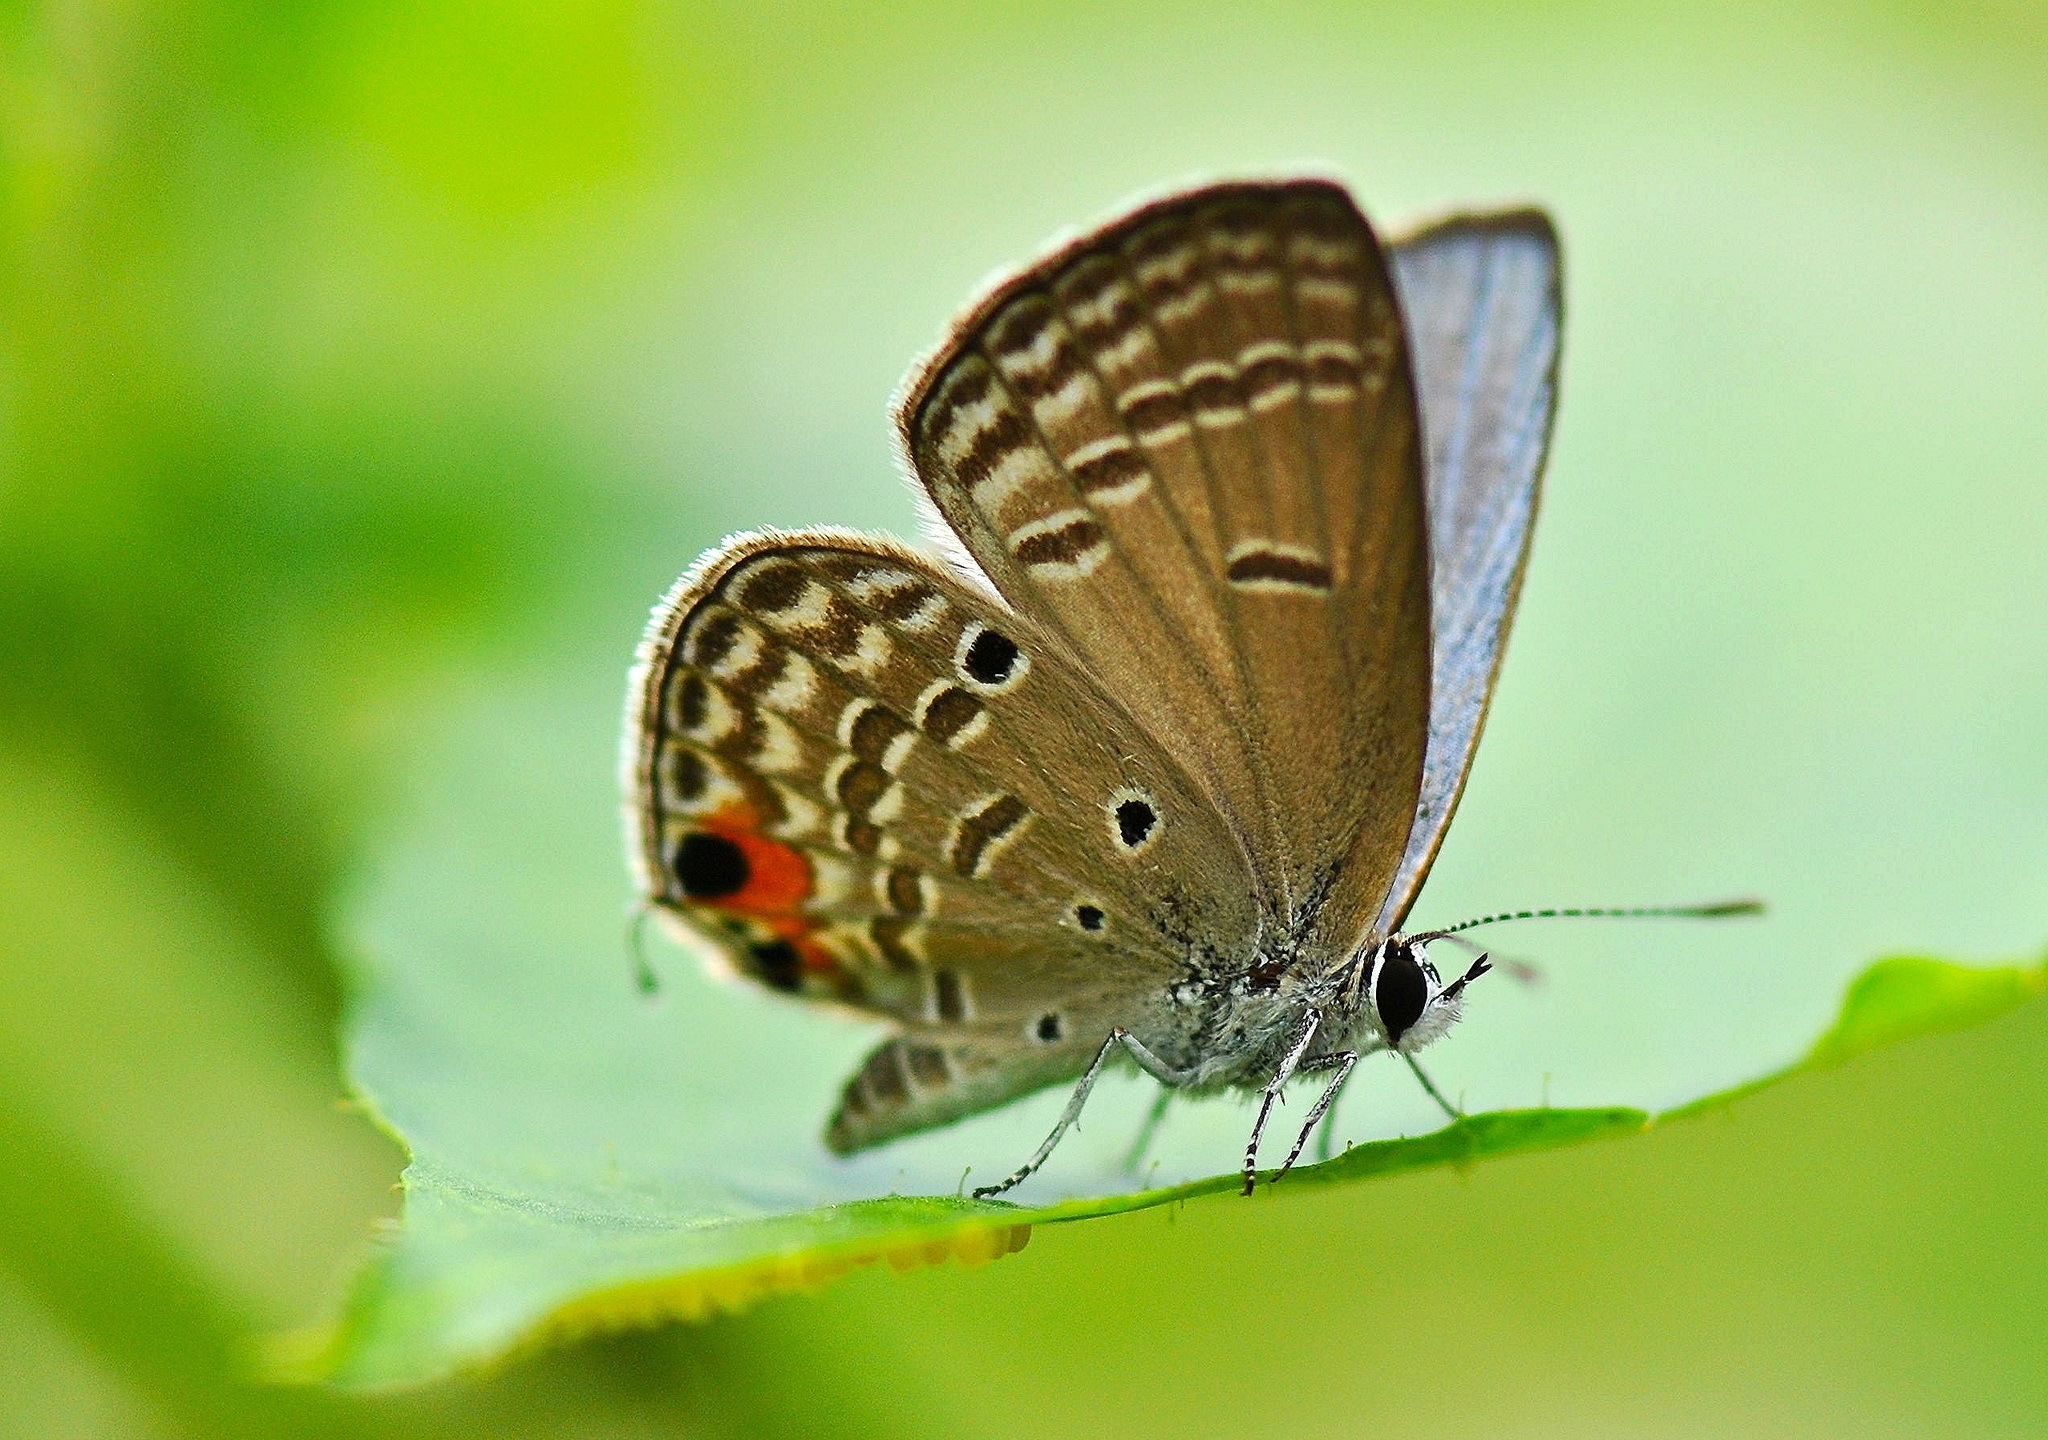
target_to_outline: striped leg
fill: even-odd
[[[1298,1073],[1335,1067],[1339,1072],[1328,1084],[1309,1113],[1295,1143],[1274,1180],[1283,1178],[1296,1162],[1313,1131],[1333,1105],[1338,1093],[1361,1056],[1357,1051],[1343,1051],[1317,1057],[1300,1065]],[[1328,1148],[1326,1135],[1324,1150]]]
[[[1250,1196],[1255,1189],[1257,1153],[1262,1136],[1274,1105],[1285,1085],[1297,1071],[1320,1026],[1321,1013],[1311,1010],[1305,1025],[1271,1081],[1265,1086],[1260,1106],[1244,1157],[1242,1195]]]
[[[1088,1069],[1076,1086],[1061,1116],[1048,1136],[1031,1158],[1002,1182],[992,1186],[978,1187],[973,1192],[975,1198],[984,1199],[999,1195],[1017,1186],[1039,1169],[1069,1129],[1075,1125],[1101,1071],[1115,1049],[1120,1045],[1148,1073],[1163,1084],[1176,1087],[1190,1082],[1194,1073],[1177,1070],[1168,1065],[1126,1030],[1117,1026],[1103,1043]]]

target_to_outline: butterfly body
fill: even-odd
[[[881,537],[831,530],[737,536],[703,559],[655,610],[631,692],[626,758],[631,848],[646,902],[745,976],[782,993],[887,1019],[896,1031],[846,1084],[826,1141],[848,1153],[1078,1077],[1074,1113],[1101,1066],[1127,1059],[1179,1089],[1276,1091],[1301,1070],[1347,1072],[1359,1054],[1425,1045],[1456,1019],[1462,981],[1447,987],[1396,934],[1462,787],[1519,582],[1554,389],[1557,296],[1554,236],[1528,211],[1444,223],[1386,253],[1342,187],[1311,179],[1219,184],[1161,198],[1057,247],[974,302],[896,402],[900,446],[949,566]]]

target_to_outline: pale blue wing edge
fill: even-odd
[[[1562,310],[1560,251],[1554,226],[1539,210],[1510,210],[1450,217],[1419,229],[1391,246],[1393,270],[1411,344],[1427,451],[1427,498],[1432,558],[1432,695],[1424,777],[1404,858],[1374,928],[1381,935],[1399,926],[1419,893],[1464,785],[1491,695],[1521,583],[1556,403]]]

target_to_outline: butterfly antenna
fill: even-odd
[[[1739,899],[1692,906],[1551,908],[1504,912],[1480,917],[1407,937],[1411,942],[1425,943],[1481,927],[1511,921],[1550,918],[1677,918],[1710,919],[1760,915],[1766,911],[1763,902],[1755,899]]]
[[[645,939],[646,923],[651,912],[650,907],[643,902],[637,902],[632,908],[628,918],[626,938],[628,951],[633,963],[633,977],[636,988],[643,997],[653,998],[660,992],[660,980],[647,955]]]
[[[1453,934],[1434,937],[1461,949],[1474,956],[1489,956],[1493,968],[1502,970],[1519,983],[1526,985],[1537,985],[1544,981],[1545,973],[1542,967],[1534,961],[1523,957],[1504,954],[1496,950],[1488,952],[1487,948],[1460,935]]]

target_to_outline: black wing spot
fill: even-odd
[[[751,877],[751,867],[744,852],[737,843],[726,837],[702,831],[694,831],[685,835],[676,846],[671,859],[671,868],[685,895],[695,900],[713,900],[731,896],[744,888]]]
[[[963,659],[963,668],[970,677],[983,685],[999,686],[1009,679],[1019,654],[1019,648],[1013,640],[994,629],[983,629],[969,646]]]
[[[787,992],[794,992],[800,989],[802,977],[801,957],[793,945],[786,939],[752,945],[749,953],[757,974],[762,981],[772,988]]]
[[[1144,799],[1127,798],[1116,805],[1114,815],[1118,838],[1125,849],[1135,851],[1143,846],[1152,835],[1158,823],[1158,814],[1154,806]]]
[[[1063,1025],[1061,1017],[1055,1013],[1048,1013],[1039,1018],[1035,1027],[1035,1033],[1038,1040],[1045,1043],[1056,1043],[1063,1037]]]
[[[1073,913],[1077,924],[1084,930],[1095,932],[1103,930],[1106,923],[1105,913],[1097,906],[1090,904],[1081,904],[1076,906]]]

